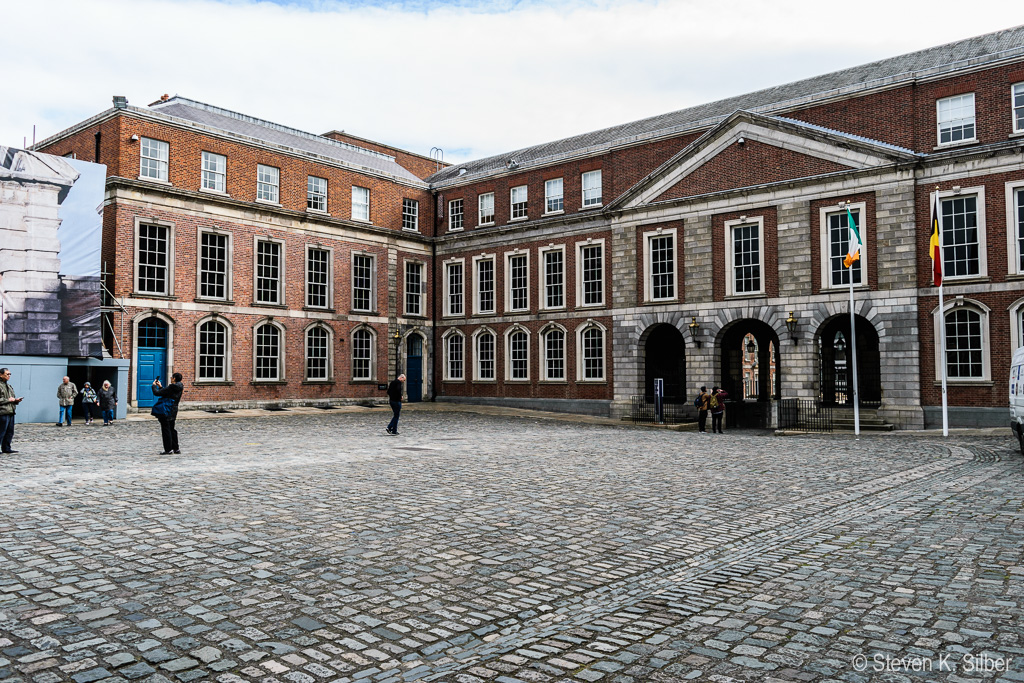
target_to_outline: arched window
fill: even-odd
[[[455,331],[451,331],[444,337],[445,351],[445,380],[464,380],[465,339],[461,332]]]
[[[561,327],[553,326],[542,332],[542,343],[544,359],[543,379],[549,381],[565,381],[565,332]]]
[[[517,326],[510,329],[506,334],[506,381],[529,381],[529,334],[525,329]]]
[[[475,379],[485,381],[493,381],[495,378],[495,335],[489,330],[485,329],[477,334],[475,342],[476,370],[476,375]]]
[[[373,334],[367,328],[359,328],[353,333],[352,342],[352,374],[353,380],[372,380],[373,359]]]
[[[227,326],[216,320],[208,320],[199,324],[198,341],[198,368],[197,377],[198,381],[229,381],[229,334]]]
[[[282,342],[283,334],[280,328],[271,322],[264,322],[256,327],[254,333],[254,354],[255,358],[254,377],[255,381],[278,381],[282,379],[282,352],[283,346]]]
[[[938,309],[933,310],[935,345],[935,380],[940,381],[944,363],[947,380],[951,384],[970,384],[991,381],[989,329],[989,309],[985,305],[973,300],[958,298],[946,303],[940,317]],[[945,331],[945,357],[940,356],[940,334]]]
[[[167,336],[168,326],[166,322],[155,317],[151,317],[144,320],[138,324],[137,343],[138,347],[167,349]]]
[[[328,329],[320,325],[314,325],[306,330],[305,340],[306,364],[306,381],[329,381],[331,368],[330,357],[330,333]]]
[[[589,322],[578,328],[577,350],[578,366],[577,370],[578,374],[577,381],[585,382],[590,381],[605,381],[605,329],[596,323]]]

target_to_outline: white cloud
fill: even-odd
[[[564,3],[517,2],[500,8],[431,4],[362,7],[321,1],[306,6],[205,0],[18,0],[0,5],[0,25],[19,28],[5,33],[4,103],[0,120],[0,144],[20,144],[36,123],[39,140],[108,108],[112,94],[126,94],[132,104],[144,105],[169,92],[317,133],[338,129],[424,154],[433,146],[442,147],[449,162],[495,154],[1008,27],[1009,3],[979,0],[953,14],[940,3],[867,0],[851,7],[802,0],[713,2],[580,1]]]

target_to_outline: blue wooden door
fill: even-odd
[[[411,335],[408,340],[407,351],[406,389],[409,402],[420,402],[422,398],[422,338],[416,335]]]
[[[166,349],[156,348],[139,348],[138,353],[138,369],[136,375],[137,382],[136,391],[137,404],[139,408],[152,407],[155,402],[155,397],[152,392],[153,379],[160,378],[166,387],[167,381],[164,376],[166,363]]]

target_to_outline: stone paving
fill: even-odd
[[[1024,681],[1024,462],[1009,435],[941,437],[779,437],[734,433],[717,436],[609,425],[424,410],[403,414],[400,437],[383,436],[384,411],[366,410],[179,421],[184,455],[161,456],[156,421],[134,421],[110,427],[19,425],[15,446],[21,453],[0,459],[0,681],[136,681],[398,682],[685,681]]]

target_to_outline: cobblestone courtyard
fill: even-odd
[[[1024,462],[1010,437],[940,438],[903,435],[782,438],[734,433],[721,436],[454,412],[406,411],[400,438],[383,436],[384,412],[368,411],[179,421],[184,456],[160,456],[156,421],[131,422],[110,428],[18,425],[15,447],[22,452],[0,459],[0,681],[459,681],[807,681],[1024,680]]]

